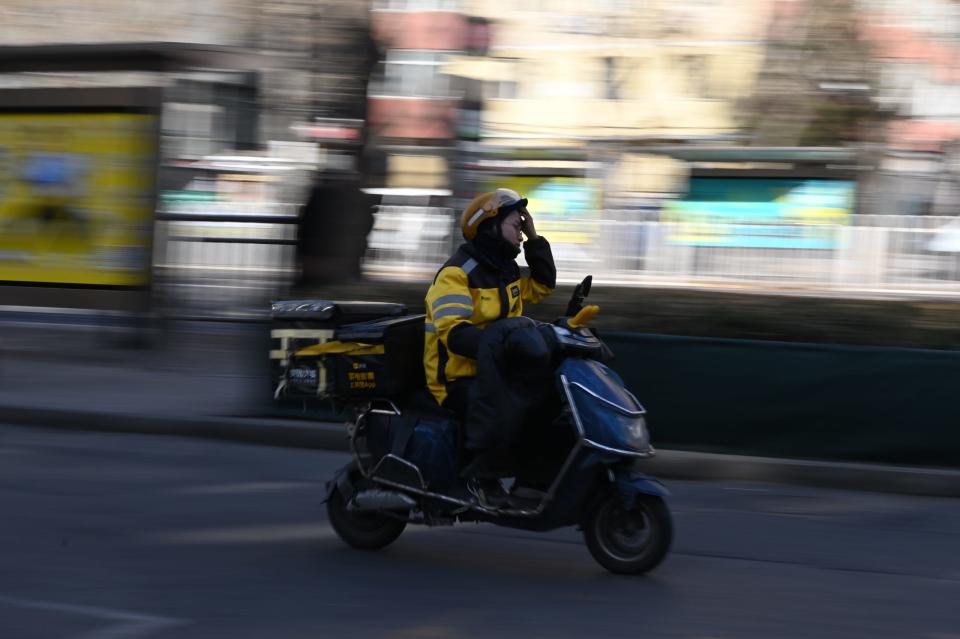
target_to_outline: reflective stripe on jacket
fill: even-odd
[[[514,262],[506,272],[485,258],[469,245],[464,245],[441,267],[426,295],[425,304],[426,310],[424,364],[428,388],[440,404],[447,398],[446,385],[455,380],[476,376],[476,360],[450,348],[449,335],[459,325],[467,323],[481,329],[494,320],[522,315],[524,302],[537,303],[551,293],[555,286],[556,272],[549,244],[545,238],[539,237],[524,244],[525,256],[530,267],[528,273],[523,273]]]

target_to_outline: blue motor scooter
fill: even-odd
[[[581,305],[591,283],[588,277],[576,290],[567,312],[572,315],[551,325],[557,355],[554,377],[559,406],[553,426],[564,445],[555,455],[552,480],[530,496],[493,506],[471,495],[454,467],[437,469],[436,460],[448,457],[443,451],[455,451],[458,425],[442,414],[431,418],[428,412],[385,397],[354,404],[355,417],[347,426],[353,460],[328,483],[327,510],[333,528],[348,545],[363,549],[379,549],[395,541],[409,523],[438,525],[468,522],[483,522],[541,532],[572,525],[581,527],[587,547],[597,562],[614,573],[643,574],[658,565],[668,553],[672,539],[672,520],[664,498],[669,494],[661,483],[643,472],[643,461],[656,454],[649,438],[644,408],[615,372],[600,361],[610,351],[586,324],[600,309]]]

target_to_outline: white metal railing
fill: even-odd
[[[851,217],[849,225],[766,225],[761,229],[747,225],[699,224],[694,228],[688,224],[659,221],[649,214],[630,221],[622,210],[537,227],[551,241],[561,280],[574,281],[591,272],[597,280],[628,285],[734,286],[768,290],[827,290],[846,294],[960,295],[960,219],[951,217],[863,215]],[[456,246],[454,215],[450,210],[407,207],[384,207],[377,215],[364,268],[369,277],[429,280]]]
[[[265,312],[271,298],[284,294],[296,275],[295,260],[296,214],[291,210],[285,214],[255,215],[164,214],[157,217],[154,262],[155,290],[165,313],[207,317],[238,317]]]
[[[578,281],[589,272],[599,282],[631,286],[733,287],[767,291],[827,291],[841,295],[875,294],[928,297],[960,295],[960,218],[874,215],[852,216],[848,225],[803,227],[786,225],[757,227],[665,222],[655,212],[607,211],[560,222],[538,219],[538,230],[550,239],[562,282]],[[232,317],[264,312],[270,298],[286,295],[297,272],[295,262],[296,214],[292,209],[279,216],[244,215],[164,214],[158,219],[154,267],[156,289],[161,302],[178,313],[211,317]],[[364,265],[365,274],[372,279],[401,279],[428,282],[460,242],[454,210],[436,207],[380,206],[376,212]],[[803,247],[803,242],[792,241],[793,248],[749,247],[746,238],[806,238],[819,241],[820,248]]]
[[[455,215],[452,209],[439,207],[391,206],[379,206],[374,215],[374,225],[367,239],[367,251],[364,268],[366,272],[387,276],[408,277],[415,279],[430,279],[437,269],[450,255],[454,246]]]

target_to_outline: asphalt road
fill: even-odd
[[[908,497],[754,484],[670,482],[677,535],[673,552],[656,571],[642,578],[611,576],[593,562],[574,529],[542,535],[484,526],[407,530],[395,545],[374,554],[347,549],[329,529],[321,502],[321,483],[346,459],[343,454],[151,436],[83,433],[0,427],[0,636],[4,639],[252,638],[287,639],[338,637],[524,637],[690,637],[695,639],[881,637],[946,639],[960,635],[960,500]]]

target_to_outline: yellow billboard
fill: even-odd
[[[149,282],[155,176],[157,163],[156,116],[130,113],[0,113],[0,281],[12,282],[109,286],[142,286]]]

